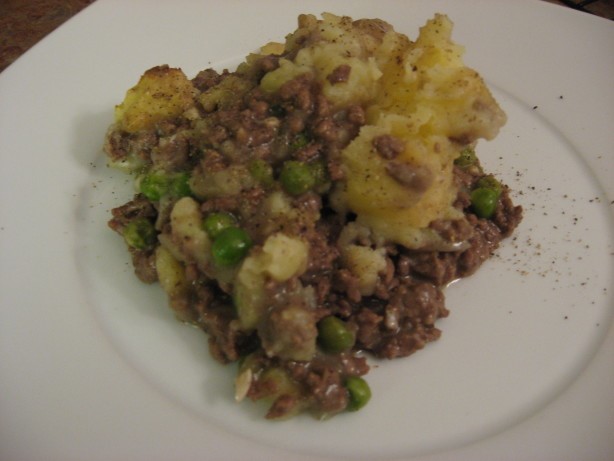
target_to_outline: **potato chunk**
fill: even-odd
[[[190,197],[184,197],[176,202],[171,212],[170,218],[171,226],[171,240],[168,244],[169,248],[175,247],[183,259],[187,262],[196,262],[201,267],[206,267],[210,260],[210,256],[211,241],[208,235],[202,228],[202,216],[199,209],[198,203]],[[166,244],[167,240],[163,239],[162,243]]]
[[[278,233],[272,235],[267,239],[260,252],[251,255],[245,259],[237,275],[233,294],[239,319],[243,327],[248,330],[255,328],[260,321],[267,307],[267,301],[264,284],[268,278],[278,282],[283,282],[300,275],[306,270],[308,258],[308,245],[302,240]]]
[[[163,246],[157,246],[155,254],[155,261],[158,278],[160,284],[164,290],[171,298],[185,294],[188,288],[188,283],[186,279],[183,265]]]
[[[159,121],[181,115],[185,111],[194,104],[194,89],[190,81],[180,69],[165,66],[155,67],[146,71],[135,86],[127,91],[124,101],[115,107],[115,120],[119,127],[126,131],[131,133],[151,128]]]

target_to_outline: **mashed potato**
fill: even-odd
[[[462,61],[463,48],[451,41],[452,23],[445,15],[437,15],[422,28],[416,41],[412,42],[383,21],[353,21],[349,18],[325,14],[320,22],[313,16],[301,16],[298,31],[288,36],[284,51],[293,55],[293,60],[282,58],[278,69],[269,73],[262,79],[261,86],[268,91],[277,91],[282,84],[303,73],[312,73],[321,85],[323,94],[338,107],[361,103],[367,112],[367,125],[341,154],[347,180],[339,185],[333,197],[337,210],[348,209],[358,214],[358,220],[376,231],[379,236],[411,248],[435,245],[437,237],[426,229],[433,220],[458,218],[460,213],[452,207],[457,194],[453,179],[453,163],[463,148],[480,138],[493,139],[507,118],[493,98],[478,73],[466,67]],[[403,147],[394,160],[394,169],[420,172],[429,177],[417,186],[389,174],[390,161],[378,154],[373,144],[375,138],[388,134],[402,141]],[[340,84],[329,77],[343,65],[351,69],[347,79]]]

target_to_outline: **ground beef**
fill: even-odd
[[[395,158],[401,153],[405,150],[405,143],[401,140],[390,135],[381,135],[374,138],[373,145],[379,155],[386,160],[390,160]]]
[[[108,224],[110,228],[121,234],[128,223],[139,218],[155,218],[157,215],[157,211],[151,202],[141,195],[137,195],[134,199],[119,207],[112,209],[112,215],[113,217]]]
[[[179,319],[196,325],[208,334],[211,356],[223,363],[249,361],[249,386],[243,393],[254,401],[266,397],[273,401],[266,417],[281,418],[307,407],[324,416],[346,409],[349,397],[344,380],[366,374],[369,368],[364,354],[389,359],[408,356],[441,336],[435,321],[449,315],[442,289],[453,280],[473,274],[493,253],[503,238],[508,237],[522,219],[522,209],[512,203],[508,189],[504,185],[493,217],[480,219],[472,210],[470,192],[484,175],[479,165],[469,169],[454,167],[454,180],[459,192],[453,205],[463,213],[460,219],[433,221],[429,229],[441,239],[441,248],[413,250],[387,242],[385,247],[385,269],[379,273],[374,291],[364,294],[358,277],[341,264],[339,237],[343,227],[357,218],[351,213],[337,213],[328,202],[329,181],[341,181],[345,175],[339,154],[358,133],[367,116],[360,104],[335,109],[308,72],[286,82],[276,93],[265,94],[254,84],[213,110],[196,107],[197,119],[180,118],[165,121],[152,129],[129,134],[113,128],[107,136],[105,148],[111,160],[120,161],[135,157],[148,167],[171,174],[188,172],[213,184],[215,176],[238,166],[254,175],[232,193],[214,193],[200,198],[198,206],[203,217],[217,211],[231,214],[250,237],[258,250],[273,231],[282,231],[308,242],[309,253],[307,269],[298,277],[282,282],[266,278],[267,314],[252,331],[242,331],[228,288],[230,282],[218,283],[209,277],[211,267],[203,267],[192,256],[181,259],[188,288],[170,297],[170,304]],[[312,167],[320,166],[325,181],[293,197],[287,205],[295,212],[291,221],[271,221],[263,210],[285,161],[291,159]],[[316,324],[330,315],[344,321],[356,340],[353,349],[332,355],[319,349],[310,361],[291,360],[276,352],[281,338],[290,349],[301,350],[317,335]],[[138,193],[133,200],[113,210],[109,226],[121,235],[132,221],[145,218],[154,225],[160,239],[168,238],[170,214],[176,196],[165,202],[151,200]],[[428,189],[433,176],[430,171],[398,161],[405,148],[404,142],[388,134],[373,139],[373,149],[389,166],[386,171],[395,181],[418,192]],[[142,249],[130,249],[136,274],[145,283],[157,281],[155,245]],[[204,93],[231,75],[208,70],[200,72],[191,82],[196,90]],[[254,71],[254,80],[280,65],[277,56],[262,57]],[[352,68],[340,65],[329,74],[328,81],[336,85],[347,82]],[[363,236],[355,243],[371,249],[381,245]],[[255,161],[269,168],[259,177],[251,172]],[[290,313],[311,318],[306,326],[285,315]],[[218,186],[222,191],[233,178],[222,177]],[[383,31],[369,22],[372,35]],[[234,275],[230,269],[225,277]]]
[[[199,91],[204,92],[220,83],[220,82],[224,77],[224,75],[221,75],[216,71],[212,69],[206,69],[199,72],[195,78],[192,81],[193,84]]]
[[[433,174],[429,169],[423,166],[417,166],[403,162],[389,161],[386,166],[386,173],[398,183],[416,192],[420,193],[425,191],[429,188],[433,181]]]
[[[349,77],[351,70],[351,66],[343,64],[337,67],[327,76],[327,80],[332,84],[342,83],[347,81]]]
[[[115,162],[126,160],[131,156],[145,163],[150,163],[151,150],[158,145],[158,137],[155,131],[149,130],[139,131],[135,133],[127,133],[120,130],[112,130],[108,134],[106,138],[104,147],[105,151],[111,160]]]
[[[362,376],[370,370],[365,357],[347,353],[342,353],[335,357],[321,355],[309,362],[289,361],[285,362],[259,355],[251,357],[253,367],[264,370],[280,370],[299,386],[304,395],[308,395],[312,403],[322,410],[326,414],[334,414],[344,410],[348,403],[348,395],[343,384],[344,378],[348,376]],[[277,395],[266,416],[270,420],[296,412],[299,405],[304,404],[294,395],[289,394],[280,382],[267,376],[263,379],[256,380],[249,390],[248,397],[254,400],[258,400],[264,396]]]
[[[189,138],[183,133],[178,135],[161,138],[158,147],[151,150],[151,159],[153,163],[159,166],[162,170],[171,172],[184,170],[189,159],[190,151],[190,147]]]
[[[511,198],[509,189],[505,187],[499,200],[499,205],[496,210],[492,219],[493,222],[501,232],[501,237],[504,238],[509,237],[522,220],[522,215],[523,211],[521,206],[515,206]]]
[[[158,277],[155,262],[155,254],[151,251],[132,251],[131,253],[132,261],[135,273],[140,280],[145,283],[150,284],[158,281]]]

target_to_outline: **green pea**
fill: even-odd
[[[345,408],[349,411],[357,411],[367,404],[371,397],[371,391],[367,382],[360,377],[348,377],[344,383],[349,395],[349,399],[348,406]]]
[[[355,344],[355,335],[347,326],[345,322],[334,316],[329,316],[322,319],[318,324],[318,343],[323,350],[330,353],[339,353],[349,349]]]
[[[495,212],[500,193],[494,189],[478,187],[471,192],[471,203],[473,210],[478,217],[483,218],[490,218]]]
[[[273,170],[270,164],[265,161],[261,159],[256,159],[249,162],[248,169],[253,178],[264,187],[268,187],[272,186],[274,181],[273,174]]]
[[[207,215],[203,222],[203,228],[211,238],[215,239],[223,230],[228,228],[237,226],[237,221],[235,217],[231,214],[226,212],[214,212]]]
[[[500,182],[492,175],[486,175],[479,179],[476,184],[476,188],[483,188],[495,190],[499,195],[502,191],[502,186]]]
[[[139,191],[150,200],[155,201],[159,201],[163,196],[170,195],[174,197],[182,197],[191,195],[191,190],[189,184],[189,174],[184,172],[172,174],[168,174],[156,171],[147,173],[140,178],[139,185]]]
[[[158,201],[162,196],[167,194],[168,190],[168,179],[166,175],[156,172],[152,172],[146,174],[140,178],[139,191],[147,198],[152,201]]]
[[[315,178],[312,170],[308,164],[300,161],[289,160],[284,163],[280,175],[279,179],[283,188],[291,195],[299,195],[308,191],[315,185]]]
[[[183,173],[178,173],[169,177],[168,192],[175,197],[179,198],[189,196],[192,194],[191,189],[189,185],[189,181],[190,177],[188,173],[182,172]]]
[[[474,148],[467,147],[461,151],[460,155],[454,160],[454,164],[461,168],[465,169],[478,164],[478,160]]]
[[[321,185],[327,183],[329,179],[328,171],[325,162],[321,161],[315,161],[309,164],[311,169],[314,179],[316,185]]]
[[[215,238],[211,247],[213,262],[219,266],[228,267],[235,265],[245,257],[252,245],[251,239],[246,231],[237,227],[227,227],[220,232]]]
[[[128,223],[123,232],[124,241],[131,247],[140,250],[146,249],[152,246],[157,240],[157,233],[152,222],[146,218],[138,218]]]
[[[298,133],[290,143],[289,148],[294,151],[298,150],[308,145],[311,140],[310,136],[305,132],[300,132],[302,133]]]

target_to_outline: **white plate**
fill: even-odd
[[[614,23],[538,1],[328,1],[294,2],[285,0],[208,2],[183,1],[163,2],[100,0],[56,31],[0,75],[0,459],[32,460],[195,459],[204,460],[451,459],[608,459],[614,452],[614,399],[613,256],[614,90],[612,86]],[[414,39],[420,26],[436,12],[445,12],[455,21],[454,39],[467,47],[466,62],[485,77],[510,119],[497,140],[479,145],[481,159],[516,191],[516,201],[525,206],[525,218],[517,233],[478,274],[447,289],[451,317],[440,322],[443,338],[407,360],[377,363],[368,378],[375,395],[366,409],[321,423],[304,416],[281,424],[263,421],[260,406],[232,402],[232,367],[222,367],[209,358],[203,333],[174,321],[159,288],[141,285],[132,274],[122,243],[105,225],[110,209],[130,196],[130,185],[121,175],[107,170],[100,146],[114,106],[146,68],[165,63],[183,68],[189,76],[210,65],[219,68],[235,63],[260,44],[281,39],[294,27],[297,13],[326,11],[358,17],[381,17]]]

